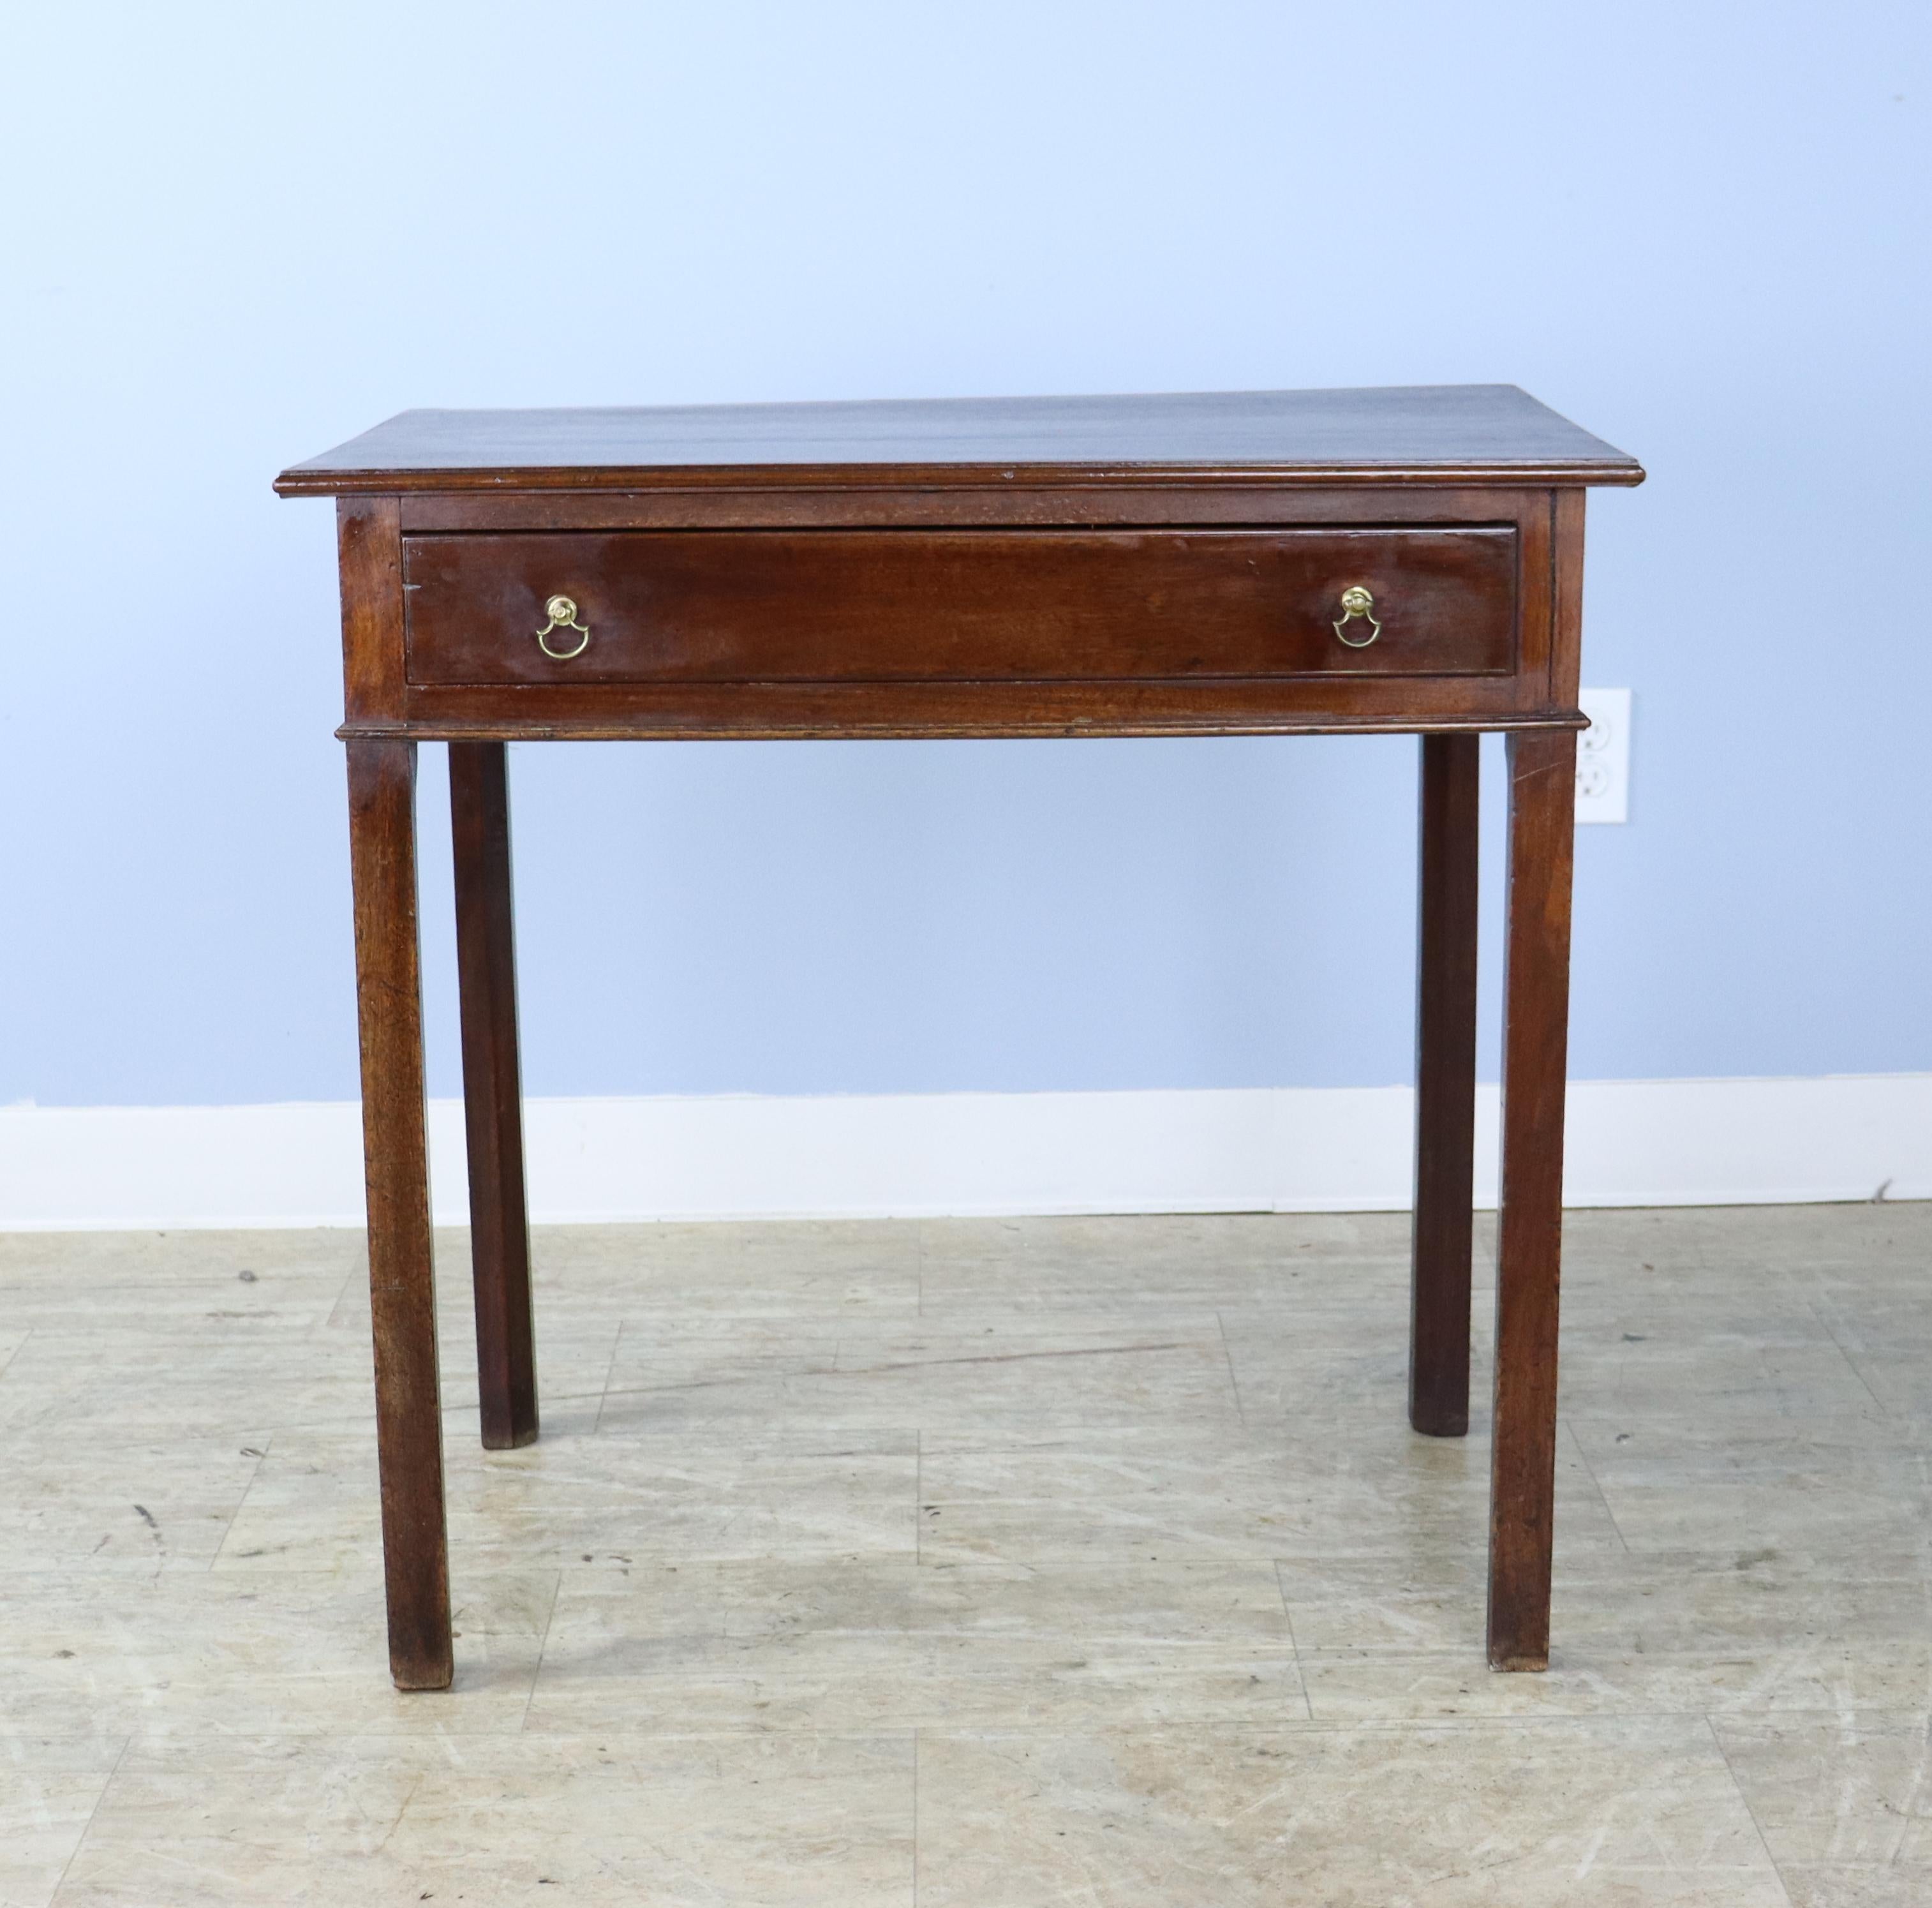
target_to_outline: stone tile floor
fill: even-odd
[[[1492,1676],[1481,1663],[1486,1412],[1465,1442],[1419,1439],[1403,1424],[1407,1221],[1400,1216],[1208,1217],[560,1228],[538,1238],[544,1441],[514,1454],[477,1448],[463,1236],[441,1242],[458,1686],[446,1696],[398,1696],[386,1678],[361,1242],[344,1232],[0,1238],[0,1904],[620,1903],[985,1908],[1689,1904],[1882,1908],[1932,1903],[1932,1207],[1886,1206],[1576,1213],[1569,1221],[1554,1658],[1547,1676]]]

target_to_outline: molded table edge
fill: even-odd
[[[310,470],[298,464],[280,472],[272,487],[283,497],[368,494],[652,492],[740,490],[778,494],[789,491],[945,491],[1018,487],[1072,489],[1258,485],[1286,488],[1379,485],[1481,488],[1634,487],[1646,481],[1646,472],[1633,461],[1558,462],[1541,464],[1202,465],[898,464],[510,467]]]

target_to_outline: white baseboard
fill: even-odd
[[[1406,1087],[794,1097],[725,1096],[532,1100],[526,1113],[532,1214],[545,1222],[1187,1211],[1394,1210],[1408,1204],[1412,1096]],[[1568,1201],[1578,1206],[1765,1203],[1932,1197],[1932,1074],[1796,1078],[1573,1082],[1570,1090]],[[337,1102],[225,1107],[0,1108],[0,1230],[360,1226],[363,1204],[357,1105]],[[461,1106],[453,1100],[430,1108],[437,1221],[466,1221]],[[1477,1196],[1494,1204],[1497,1093],[1480,1094]]]

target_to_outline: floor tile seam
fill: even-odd
[[[1789,1907],[1792,1908],[1793,1899],[1784,1876],[1783,1868],[1775,1857],[1763,1828],[1732,1764],[1712,1714],[1706,1712],[1703,1718],[1707,1731],[1760,1844],[1766,1860]]]
[[[1040,1742],[1240,1745],[1274,1740],[1426,1740],[1488,1736],[1502,1743],[1536,1734],[1594,1734],[1616,1748],[1616,1738],[1638,1724],[1701,1722],[1697,1713],[1647,1712],[1619,1717],[1419,1717],[1416,1718],[1269,1718],[1266,1720],[1227,1720],[1203,1716],[1159,1724],[962,1723],[746,1728],[692,1726],[652,1730],[572,1725],[566,1728],[492,1728],[489,1730],[386,1730],[383,1728],[135,1728],[127,1734],[69,1860],[80,1852],[94,1820],[130,1751],[166,1755],[178,1764],[226,1751],[244,1758],[256,1748],[386,1757],[418,1752],[446,1756],[450,1743],[494,1746],[514,1754],[542,1747],[557,1751],[628,1744],[643,1750],[696,1741],[734,1744],[912,1744],[913,1740]],[[1726,1774],[1751,1820],[1768,1866],[1781,1876],[1729,1764]],[[33,1740],[83,1742],[89,1738],[65,1738],[34,1730]],[[1900,1864],[1858,1864],[1894,1870]]]
[[[378,1550],[375,1562],[346,1571],[338,1567],[280,1567],[268,1564],[245,1570],[229,1570],[212,1573],[215,1581],[232,1589],[244,1583],[267,1589],[302,1584],[345,1594],[382,1586],[383,1574]],[[52,1564],[0,1570],[0,1585],[21,1588],[39,1583],[73,1591],[92,1586],[120,1586],[152,1568],[146,1563],[89,1570],[84,1558],[80,1565]],[[512,1562],[468,1573],[472,1580],[485,1580],[554,1575],[564,1565]],[[154,1579],[155,1585],[177,1579],[197,1583],[211,1574],[206,1569],[176,1564]],[[511,1631],[490,1630],[490,1635],[512,1635]],[[594,1574],[611,1574],[601,1566]]]
[[[1244,1431],[1247,1429],[1247,1420],[1232,1358],[1232,1343],[1227,1331],[1223,1311],[1217,1307],[1214,1315],[1222,1345],[1239,1423]]]
[[[118,1351],[124,1355],[159,1349],[169,1352],[224,1350],[237,1355],[260,1356],[263,1352],[309,1352],[317,1342],[314,1330],[298,1325],[278,1324],[272,1328],[212,1334],[208,1328],[211,1322],[204,1317],[194,1319],[164,1318],[126,1328],[104,1329],[97,1321],[60,1324],[42,1318],[22,1328],[37,1335],[43,1347],[98,1355]],[[0,1372],[11,1361],[0,1358]],[[227,1325],[233,1321],[212,1322]]]
[[[897,1550],[843,1550],[796,1560],[747,1554],[703,1560],[717,1572],[769,1578],[776,1570],[833,1570],[844,1576],[856,1568],[889,1569],[910,1584],[956,1583],[970,1587],[982,1582],[1051,1587],[1057,1579],[1084,1584],[1097,1577],[1114,1586],[1136,1578],[1157,1590],[1172,1576],[1220,1581],[1232,1576],[1254,1580],[1265,1578],[1280,1594],[1279,1565],[1270,1557],[1186,1559],[1160,1564],[1156,1574],[1145,1576],[1137,1559],[1131,1558],[1096,1564],[982,1560],[940,1563],[920,1560]],[[508,1566],[473,1574],[484,1579],[528,1575],[560,1567],[577,1580],[579,1592],[585,1581],[612,1574],[605,1567]],[[304,1578],[322,1584],[344,1580],[331,1570],[263,1568],[256,1576]],[[20,1578],[40,1576],[68,1580],[75,1573],[50,1569],[16,1573]],[[358,1574],[363,1581],[379,1578],[380,1571],[373,1565]],[[685,1553],[667,1552],[665,1556],[681,1563]],[[1186,1646],[1187,1639],[1168,1639],[1174,1646]]]
[[[253,1463],[241,1495],[226,1520],[220,1540],[210,1554],[203,1570],[196,1574],[215,1575],[218,1562],[233,1534],[246,1504],[273,1450],[275,1432],[272,1429],[262,1438],[259,1448],[260,1454]],[[258,1448],[252,1444],[247,1448]]]
[[[563,1572],[560,1568],[554,1571],[552,1591],[544,1628],[538,1640],[536,1658],[532,1669],[530,1688],[518,1723],[516,1734],[521,1734],[528,1731],[530,1715],[541,1679],[544,1659],[560,1598]]]
[[[632,1744],[640,1747],[709,1741],[754,1744],[772,1740],[868,1742],[994,1737],[1035,1740],[1241,1742],[1275,1737],[1588,1732],[1610,1735],[1644,1724],[1709,1724],[1707,1712],[1666,1709],[1605,1714],[1241,1719],[1191,1717],[1171,1722],[881,1723],[873,1724],[666,1727],[652,1731],[576,1724],[560,1727],[494,1728],[452,1731],[427,1726],[406,1729],[338,1724],[310,1728],[155,1726],[150,1722],[106,1732],[107,1740],[122,1738],[110,1778],[134,1748],[194,1754],[273,1744],[389,1754],[409,1746],[437,1753],[448,1742],[509,1744]],[[101,1739],[101,1732],[84,1736],[37,1727],[19,1732],[25,1738],[69,1744]],[[1822,1722],[1842,1720],[1835,1711],[1810,1712]]]
[[[366,1413],[309,1417],[276,1414],[274,1423],[281,1430],[317,1436],[373,1437],[376,1423],[373,1393]],[[116,1430],[137,1436],[165,1434],[213,1438],[243,1435],[261,1419],[242,1419],[225,1423],[214,1419],[185,1425],[164,1420],[138,1418],[116,1423]],[[440,1405],[438,1414],[444,1419],[476,1415],[478,1406],[472,1402]],[[548,1401],[561,1403],[580,1402],[603,1396],[600,1391],[573,1391],[544,1394]]]
[[[620,1318],[613,1336],[597,1412],[592,1422],[590,1435],[594,1437],[602,1432],[604,1413],[609,1400],[612,1380],[629,1321]]]
[[[1156,1683],[1209,1676],[1226,1664],[1290,1666],[1295,1661],[1289,1638],[1268,1634],[1240,1634],[1221,1642],[1170,1635],[1084,1629],[1072,1620],[1058,1628],[990,1633],[962,1619],[924,1624],[833,1624],[800,1632],[778,1628],[723,1632],[674,1623],[658,1631],[605,1632],[604,1641],[617,1645],[688,1644],[697,1652],[689,1660],[622,1671],[624,1682],[656,1686],[671,1682],[750,1680],[778,1685],[801,1681],[812,1684],[828,1672],[860,1678],[935,1671],[939,1680],[977,1686],[1005,1676],[1037,1679],[1042,1669],[1078,1668],[1084,1673],[1078,1687],[1150,1680]],[[783,1658],[775,1667],[757,1664],[757,1658],[776,1650]],[[471,1633],[514,1640],[519,1632],[476,1629]],[[1076,1649],[1088,1652],[1072,1665],[1060,1661]]]
[[[1788,1862],[1780,1871],[1780,1880],[1786,1869],[1795,1877],[1821,1876],[1834,1879],[1843,1876],[1861,1879],[1886,1877],[1894,1880],[1915,1874],[1925,1876],[1928,1864],[1919,1862],[1904,1863],[1862,1858],[1846,1860],[1808,1858]],[[1814,1904],[1820,1904],[1822,1898],[1815,1894],[1808,1898]]]
[[[600,1731],[578,1723],[554,1730],[540,1723],[524,1731],[464,1732],[452,1738],[419,1731],[388,1736],[366,1732],[357,1739],[382,1745],[456,1741],[519,1744],[631,1742],[641,1748],[700,1742],[809,1743],[823,1741],[891,1742],[918,1736],[934,1743],[992,1739],[1033,1744],[1058,1743],[1242,1746],[1279,1741],[1438,1741],[1451,1738],[1487,1750],[1528,1741],[1532,1727],[1555,1723],[1596,1726],[1608,1752],[1623,1748],[1619,1736],[1640,1725],[1678,1722],[1694,1725],[1696,1715],[1644,1712],[1616,1717],[1492,1719],[1494,1743],[1475,1743],[1484,1726],[1478,1719],[1301,1719],[1278,1715],[1244,1721],[1203,1714],[1165,1724],[928,1720],[826,1728],[809,1723],[737,1729],[693,1727],[648,1735],[618,1730]],[[321,1735],[277,1738],[279,1742],[329,1744],[335,1738]],[[1768,1853],[1762,1862],[1778,1872]]]
[[[83,1850],[102,1807],[134,1740],[134,1732],[130,1731],[124,1736],[119,1750],[66,1862],[49,1897],[49,1908],[58,1903],[74,1864]]]
[[[1599,1478],[1576,1431],[1574,1422],[1568,1417],[1559,1414],[1559,1423],[1589,1479],[1625,1556],[1634,1556],[1627,1535],[1624,1533]]]
[[[332,1322],[355,1286],[359,1282],[367,1282],[367,1266],[361,1268],[352,1267],[346,1270],[337,1288],[334,1297],[310,1337],[315,1336],[334,1328]]]
[[[1820,1326],[1859,1384],[1885,1418],[1895,1420],[1898,1416],[1874,1391],[1858,1358],[1843,1344],[1822,1305],[1814,1294],[1807,1301]]]
[[[1301,1652],[1295,1633],[1280,1559],[1272,1560],[1271,1569],[1281,1603],[1291,1650],[1294,1661],[1306,1720],[1315,1720],[1312,1703]]]
[[[916,1728],[912,1733],[912,1761],[911,1786],[912,1816],[911,1877],[913,1908],[918,1908],[920,1869],[919,1824],[920,1730]]]
[[[202,1420],[184,1425],[162,1420],[136,1418],[125,1421],[95,1414],[86,1420],[95,1429],[106,1425],[122,1436],[137,1439],[189,1437],[212,1441],[244,1436],[262,1420]],[[277,1414],[273,1422],[279,1430],[318,1437],[374,1439],[376,1421],[373,1396],[366,1415],[312,1417]],[[472,1403],[440,1406],[438,1415],[444,1420],[477,1415],[478,1406]],[[10,1429],[10,1435],[59,1428],[42,1421]],[[557,1394],[552,1402],[582,1402],[599,1394]]]
[[[1494,1734],[1528,1732],[1612,1735],[1645,1724],[1703,1724],[1706,1716],[1700,1710],[1664,1709],[1608,1714],[1528,1714],[1511,1716],[1231,1719],[1195,1717],[1167,1723],[926,1723],[876,1730],[771,1729],[673,1732],[636,1739],[645,1741],[701,1739],[708,1736],[757,1739],[769,1736],[892,1738],[912,1732],[933,1739],[1010,1738],[1030,1741],[1246,1742],[1274,1737]],[[532,1731],[532,1738],[604,1741],[635,1732],[578,1729],[566,1732]]]
[[[1707,1628],[1700,1637],[1688,1637],[1683,1642],[1628,1650],[1613,1641],[1600,1644],[1594,1636],[1574,1658],[1575,1671],[1611,1658],[1639,1665],[1656,1662],[1680,1665],[1706,1660],[1714,1668],[1776,1655],[1804,1657],[1808,1645],[1780,1639],[1766,1640],[1760,1647],[1732,1632],[1732,1648],[1715,1646]],[[1405,1662],[1418,1658],[1451,1656],[1476,1646],[1445,1643],[1375,1644],[1304,1646],[1302,1654],[1310,1658]],[[1923,1624],[1872,1625],[1850,1643],[1839,1637],[1822,1639],[1812,1654],[1836,1663],[1850,1649],[1864,1648],[1894,1661],[1903,1647],[1926,1645]],[[1932,1715],[1932,1700],[1916,1708],[1880,1704],[1871,1706],[1886,1713]],[[1775,1706],[1782,1712],[1820,1708],[1804,1703],[1776,1705],[1759,1702],[1752,1706],[1754,1713]],[[1576,1580],[1557,1585],[1558,1604],[1567,1603],[1580,1587]],[[1624,1634],[1612,1615],[1602,1634],[1613,1638]],[[1573,1666],[1567,1654],[1558,1672],[1570,1672]],[[1576,1623],[1566,1626],[1574,1648]],[[1738,1713],[1718,1707],[1710,1711],[1720,1715]]]
[[[538,1751],[573,1754],[591,1748],[650,1756],[684,1744],[751,1748],[763,1745],[794,1750],[805,1745],[907,1746],[916,1731],[904,1725],[797,1729],[695,1727],[646,1734],[632,1730],[584,1726],[552,1730],[539,1726],[529,1730],[395,1730],[360,1727],[314,1732],[262,1730],[135,1734],[130,1750],[136,1755],[197,1756],[200,1767],[238,1773],[257,1772],[262,1756],[280,1752],[350,1762],[432,1759],[439,1771],[466,1772],[464,1760],[452,1761],[450,1750],[498,1754],[523,1778]]]
[[[592,1432],[560,1432],[518,1450],[559,1454],[569,1447],[596,1455],[608,1447],[636,1450],[648,1456],[656,1449],[666,1456],[754,1453],[784,1458],[793,1456],[885,1457],[902,1461],[920,1427],[916,1421],[904,1418],[868,1422],[775,1420],[769,1417],[738,1424],[708,1419],[685,1426],[641,1426]],[[352,1434],[358,1442],[373,1448],[374,1427]],[[518,1454],[498,1452],[489,1455],[499,1458]]]
[[[25,1330],[19,1343],[0,1360],[0,1379],[4,1379],[6,1373],[20,1352],[33,1338],[38,1328],[30,1324]]]
[[[838,1550],[782,1564],[782,1572],[849,1578],[857,1572],[886,1572],[891,1579],[886,1589],[922,1595],[955,1585],[968,1600],[1007,1586],[1028,1589],[1086,1589],[1095,1579],[1115,1586],[1135,1576],[1133,1563],[1072,1568],[1059,1564],[932,1564],[898,1550]],[[1231,1562],[1180,1562],[1161,1568],[1160,1576],[1142,1580],[1155,1598],[1176,1577],[1222,1586],[1231,1576],[1252,1582],[1264,1574],[1279,1591],[1279,1574],[1268,1558],[1236,1558]],[[631,1565],[615,1573],[607,1566],[555,1565],[572,1582],[572,1599],[605,1596],[632,1601],[644,1587],[618,1588],[628,1581],[626,1570],[640,1568],[633,1552]],[[324,1570],[261,1570],[244,1574],[251,1580],[291,1580],[361,1590],[380,1581],[380,1570],[372,1564],[347,1578]],[[826,1624],[814,1636],[984,1636],[983,1626],[963,1619],[958,1630],[893,1629],[884,1624]],[[759,1586],[776,1576],[766,1557],[729,1556],[706,1560],[710,1580],[736,1576]],[[1167,1636],[1132,1630],[1102,1630],[1106,1641],[1156,1641],[1162,1648],[1192,1652],[1222,1647],[1216,1637]],[[513,1565],[472,1574],[480,1582],[536,1574],[536,1571]],[[50,1570],[19,1574],[71,1584],[74,1573]],[[1036,1631],[1042,1638],[1094,1634],[1090,1623],[1081,1630]],[[1247,1614],[1274,1616],[1257,1604]],[[1400,1654],[1436,1654],[1432,1649],[1414,1649]],[[619,1580],[604,1590],[596,1586],[614,1576]],[[680,1552],[664,1554],[682,1563]]]
[[[1060,1359],[1112,1358],[1179,1352],[1208,1352],[1225,1342],[1216,1312],[1208,1310],[1176,1324],[1168,1318],[1095,1326],[1094,1313],[1076,1315],[1086,1330],[1072,1330],[1064,1319],[1010,1330],[1000,1342],[1018,1348],[991,1352],[970,1348],[983,1346],[988,1336],[982,1318],[977,1330],[956,1332],[920,1330],[903,1346],[884,1336],[868,1341],[845,1324],[831,1342],[840,1357],[848,1350],[872,1362],[835,1366],[840,1376],[915,1373],[1013,1363],[1035,1363]],[[929,1350],[937,1342],[962,1348],[950,1355],[918,1357],[904,1354]],[[1096,1343],[1095,1339],[1132,1339],[1136,1342]],[[770,1354],[774,1360],[806,1354],[788,1352]]]
[[[603,1388],[601,1385],[590,1389],[561,1390],[547,1389],[542,1395],[548,1401],[559,1402],[581,1402],[593,1398],[602,1400]],[[466,1414],[475,1415],[479,1408],[475,1401],[454,1404],[444,1404],[440,1407],[444,1417]],[[373,1425],[374,1415],[372,1408],[370,1420]]]
[[[1705,1712],[1715,1726],[1808,1720],[1840,1724],[1849,1717],[1858,1724],[1900,1722],[1932,1728],[1932,1700],[1925,1705],[1901,1708],[1883,1704],[1854,1704],[1850,1706],[1796,1708],[1789,1709]]]
[[[807,1722],[793,1726],[602,1730],[588,1726],[464,1731],[462,1738],[494,1740],[680,1742],[713,1738],[756,1741],[769,1738],[892,1740],[914,1735],[937,1737],[996,1736],[1039,1739],[1250,1739],[1274,1735],[1305,1736],[1426,1734],[1595,1730],[1608,1735],[1640,1724],[1708,1722],[1707,1712],[1666,1708],[1604,1712],[1527,1713],[1513,1715],[1318,1716],[1310,1718],[1232,1718],[1203,1714],[1166,1722],[906,1723],[828,1727]],[[296,1742],[336,1741],[340,1731],[244,1731],[248,1739]],[[383,1743],[442,1740],[424,1730],[388,1732],[367,1730],[357,1738]],[[236,1731],[173,1731],[165,1740],[232,1743]],[[1842,1719],[1834,1711],[1803,1712],[1834,1723]],[[1771,1718],[1741,1714],[1724,1720],[1750,1722]],[[1780,1722],[1798,1712],[1772,1712]]]
[[[774,1430],[804,1438],[878,1435],[930,1428],[940,1437],[970,1437],[986,1441],[962,1449],[935,1453],[941,1459],[1029,1456],[1039,1447],[1017,1441],[1038,1438],[1042,1432],[1072,1437],[1086,1430],[1108,1435],[1145,1432],[1148,1422],[1146,1407],[1137,1415],[1070,1417],[1062,1421],[1016,1406],[1010,1414],[1013,1421],[966,1427],[932,1423],[931,1416],[919,1417],[890,1400],[872,1402],[854,1399],[849,1406],[862,1414],[818,1416],[807,1411],[732,1414],[687,1420],[682,1425],[631,1426],[628,1435],[636,1438],[710,1440],[722,1448],[735,1442],[764,1443]],[[1222,1422],[1213,1429],[1220,1439],[1253,1437],[1255,1460],[1295,1455],[1303,1443],[1298,1437]],[[1103,1446],[1071,1444],[1048,1448],[1048,1454],[1105,1457],[1112,1454]],[[658,1395],[613,1390],[608,1401]],[[1199,1454],[1212,1455],[1214,1439],[1203,1433]],[[608,1426],[598,1436],[625,1436],[625,1432]],[[326,1431],[326,1426],[287,1425],[287,1428]]]

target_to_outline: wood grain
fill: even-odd
[[[873,618],[873,664],[883,650],[890,680],[572,680],[564,664],[548,680],[472,684],[404,682],[382,715],[353,713],[344,732],[432,740],[1034,736],[1380,733],[1576,723],[1576,709],[1552,700],[1552,494],[1508,486],[1294,487],[1016,484],[992,491],[880,488],[548,493],[516,490],[401,495],[397,509],[410,541],[458,544],[499,535],[551,549],[566,532],[604,532],[621,548],[625,529],[813,531],[892,530],[900,548],[913,532],[941,532],[946,544],[982,530],[1098,530],[1212,539],[1216,532],[1276,530],[1318,544],[1309,533],[1513,532],[1516,543],[1514,668],[1510,673],[1420,676],[1350,667],[1281,674],[1286,656],[1251,608],[1250,641],[1271,675],[1070,680],[1072,666],[1145,668],[1148,660],[1057,650],[1046,589],[1035,622],[1009,615],[1006,647],[1052,680],[996,676],[971,682],[922,676],[924,613],[893,649]],[[1174,618],[1148,616],[1123,577],[1105,586],[1130,614],[1110,623],[1082,611],[1076,578],[1064,579],[1076,630],[1137,642],[1150,623],[1172,652]],[[501,579],[463,601],[496,621],[452,631],[454,649],[534,648],[535,621],[505,626]],[[854,667],[833,643],[822,591],[815,613],[834,669]],[[531,574],[517,584],[529,596],[550,580]],[[673,667],[687,674],[704,663],[688,656]],[[1318,642],[1325,623],[1303,616]]]
[[[412,536],[404,542],[409,680],[412,685],[1188,680],[1216,677],[1505,675],[1514,669],[1518,547],[1513,527],[1469,526],[1372,530],[1328,526],[1269,530],[650,532]],[[572,600],[581,627],[550,638],[555,657],[537,640],[556,594]],[[1370,590],[1379,634],[1359,616],[1337,635],[1344,591]]]
[[[1438,1436],[1460,1436],[1468,1431],[1476,1048],[1480,736],[1435,734],[1420,740],[1415,1148],[1408,1408],[1411,1424],[1417,1431]]]
[[[1501,1186],[1498,1220],[1488,1634],[1488,1660],[1499,1670],[1539,1670],[1547,1666],[1556,1426],[1558,1335],[1576,743],[1574,733],[1512,736],[1508,742],[1509,841],[1506,885]]]
[[[1417,489],[1390,482],[1327,488],[1313,484],[1071,482],[1016,480],[983,489],[891,488],[868,482],[805,490],[754,481],[742,486],[664,487],[640,491],[498,490],[405,492],[397,500],[404,533],[700,529],[1224,528],[1233,526],[1514,525],[1521,538],[1546,546],[1552,520],[1549,491],[1512,485],[1487,488],[1436,484]]]
[[[1636,483],[1643,475],[1635,461],[1510,386],[1454,386],[1296,392],[1250,392],[575,410],[410,411],[280,475],[276,488],[284,495],[496,488],[647,490],[662,484],[738,483],[754,472],[791,487],[850,484],[865,471],[895,488],[1000,486],[1040,470],[1129,485],[1148,478],[1221,483],[1250,472],[1288,482],[1378,481]]]
[[[451,744],[449,767],[470,1206],[482,1444],[488,1449],[508,1449],[536,1441],[538,1425],[521,1109],[508,806],[505,745],[488,742]]]
[[[356,740],[347,745],[370,1286],[382,1527],[392,1674],[399,1689],[446,1688],[452,1674],[422,1022],[415,824],[415,745],[407,742]]]
[[[357,496],[340,499],[337,507],[338,558],[346,717],[352,722],[395,722],[404,715],[404,650],[400,638],[404,619],[398,504],[393,496]]]
[[[1574,706],[1577,700],[1581,664],[1583,568],[1586,493],[1579,490],[1556,492],[1551,498],[1552,533],[1551,542],[1551,622],[1550,700],[1565,706]]]

